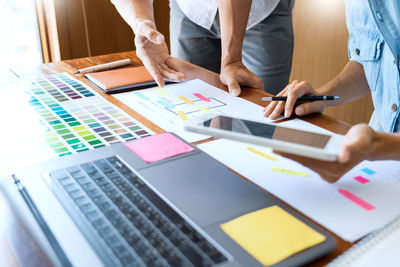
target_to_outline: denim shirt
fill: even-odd
[[[371,92],[375,110],[371,118],[370,124],[376,131],[391,132],[400,132],[400,120],[399,116],[400,102],[400,71],[399,67],[400,51],[400,0],[346,0],[346,21],[349,33],[348,51],[350,60],[355,61],[362,64]]]

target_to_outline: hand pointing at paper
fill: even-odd
[[[174,58],[169,55],[168,49],[163,35],[155,29],[155,26],[153,22],[149,20],[145,20],[138,23],[135,27],[135,43],[137,56],[141,59],[144,65],[160,87],[165,86],[164,80],[167,80],[176,82],[183,81],[186,77],[183,71],[179,69],[175,63],[174,65]]]
[[[144,65],[160,87],[163,87],[165,84],[164,80],[167,80],[177,82],[185,80],[186,76],[183,70],[181,70],[175,62],[176,59],[170,56],[164,37],[161,33],[157,31],[154,22],[154,18],[153,9],[151,1],[114,0],[112,1],[118,11],[125,20],[131,27],[135,34],[135,43],[137,56],[141,59]]]

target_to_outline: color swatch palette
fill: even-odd
[[[30,96],[29,103],[42,118],[43,126],[46,127],[45,140],[46,142],[58,156],[62,156],[132,140],[153,134],[154,133],[117,107],[106,100],[102,97],[92,92],[90,88],[66,74],[57,74],[40,78],[32,83],[31,88],[27,92]]]
[[[34,93],[38,95],[47,93],[54,97],[58,102],[62,102],[72,100],[88,97],[95,96],[95,94],[88,88],[82,83],[75,79],[64,73],[60,73],[62,74],[57,74],[45,76],[34,81],[36,86],[31,89]]]

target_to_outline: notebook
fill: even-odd
[[[105,93],[115,93],[124,91],[128,91],[134,89],[141,89],[157,85],[153,78],[143,65],[138,67],[130,67],[99,72],[85,74],[85,77]]]
[[[367,236],[351,248],[328,265],[328,267],[336,267],[347,266],[356,267],[379,266],[391,267],[392,266],[399,266],[400,262],[400,216],[384,227],[374,232]]]

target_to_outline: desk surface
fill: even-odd
[[[24,266],[28,264],[31,266],[48,266],[49,263],[34,243],[13,214],[10,208],[6,203],[3,196],[0,195],[0,237],[0,261],[3,266]],[[69,60],[29,67],[17,68],[12,69],[13,75],[23,78],[43,74],[51,74],[65,72],[72,74],[78,69],[115,60],[126,58],[131,58],[134,65],[141,65],[141,63],[137,58],[135,52],[125,52],[116,54]],[[306,121],[334,132],[343,134],[349,129],[350,125],[338,121],[328,116],[321,114],[316,114],[302,118]],[[228,89],[221,83],[217,74],[206,70],[186,62],[181,62],[183,68],[187,71],[188,79],[199,78],[211,84],[224,90]],[[83,75],[79,74],[73,76],[89,85],[108,100],[118,106],[130,115],[157,133],[164,131],[162,129],[117,100],[112,96],[103,93],[87,82]],[[308,266],[323,266],[353,245],[347,242],[333,234],[337,238],[338,242],[337,248],[332,252],[324,257],[313,262]],[[244,89],[242,93],[241,97],[260,105],[264,105],[266,103],[261,101],[259,97],[269,95],[263,91],[255,89]],[[0,76],[11,77],[9,72]],[[7,162],[2,162],[2,164],[7,164]],[[327,229],[320,226],[329,232]]]

